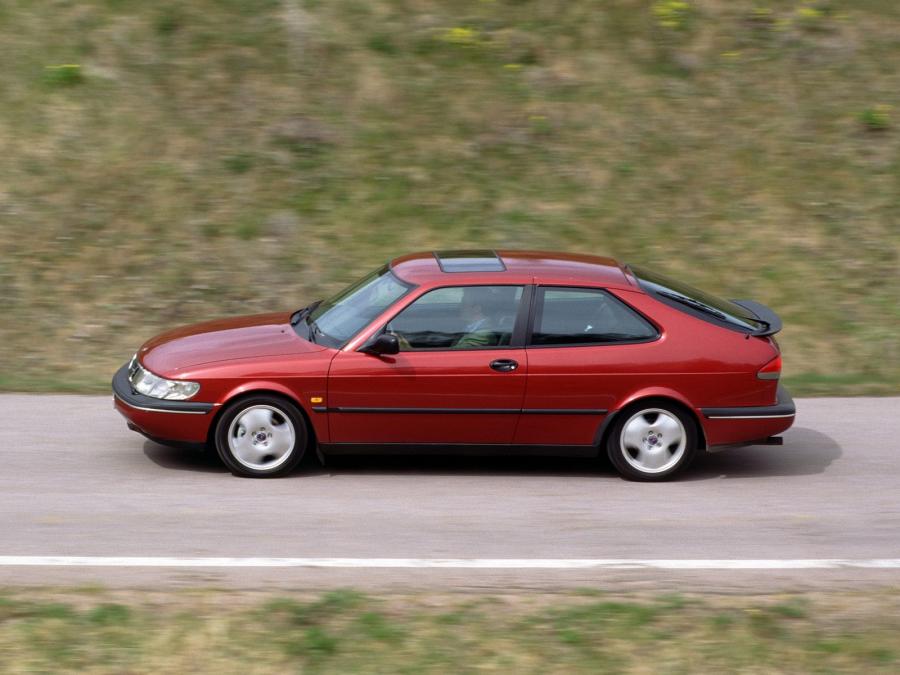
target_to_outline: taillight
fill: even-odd
[[[757,373],[757,377],[762,380],[775,380],[779,379],[782,367],[782,359],[781,355],[779,355],[762,367]]]

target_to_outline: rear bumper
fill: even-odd
[[[755,419],[760,420],[764,419],[793,418],[797,412],[793,399],[785,387],[779,383],[777,390],[777,404],[770,406],[733,407],[719,408],[700,408],[701,412],[706,419]]]
[[[777,391],[777,402],[770,406],[750,406],[719,408],[701,408],[702,423],[706,434],[708,446],[754,443],[784,432],[793,425],[796,413],[796,408],[793,400],[788,391],[780,384]]]
[[[127,419],[130,428],[150,438],[176,442],[205,443],[213,415],[212,411],[216,409],[217,404],[188,401],[172,401],[153,398],[134,392],[128,380],[127,364],[118,370],[112,381],[112,388],[114,396],[114,408]]]

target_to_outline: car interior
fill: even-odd
[[[522,292],[522,286],[480,286],[476,287],[451,287],[438,289],[422,296],[389,323],[385,330],[398,336],[402,350],[461,348],[460,343],[467,337],[477,333],[480,347],[494,347],[506,345],[510,343]]]
[[[422,296],[391,321],[385,329],[399,337],[401,351],[464,348],[469,337],[477,333],[478,348],[497,347],[510,344],[522,291],[518,286],[449,287],[438,289]],[[593,344],[653,339],[658,332],[649,322],[605,291],[589,289],[558,289],[544,288],[540,290],[531,344],[537,346]]]
[[[639,315],[605,291],[584,289],[557,289],[543,288],[538,299],[538,311],[530,344],[537,345],[589,344],[649,339],[656,336],[657,330]]]

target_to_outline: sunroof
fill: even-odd
[[[451,251],[439,251],[433,252],[442,271],[450,273],[457,272],[503,272],[506,268],[494,250],[453,250]]]

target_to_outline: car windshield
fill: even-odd
[[[386,265],[346,288],[333,297],[319,304],[305,317],[305,321],[297,326],[298,332],[306,328],[310,340],[331,347],[341,347],[382,312],[409,291],[412,287],[398,279]]]
[[[681,309],[687,309],[706,318],[712,318],[733,328],[751,331],[758,330],[764,326],[763,322],[757,321],[746,308],[666,276],[639,266],[630,265],[629,269],[635,274],[643,289],[665,302]]]

